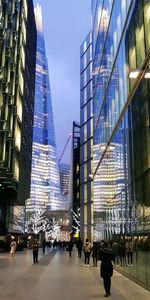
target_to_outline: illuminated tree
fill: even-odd
[[[28,220],[25,221],[25,232],[30,233],[38,234],[44,232],[47,239],[49,237],[52,239],[56,239],[60,232],[60,227],[58,223],[55,218],[50,216],[46,214],[46,211],[40,210],[38,211],[37,211],[30,216]]]

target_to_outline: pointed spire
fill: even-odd
[[[37,31],[42,32],[43,32],[42,16],[42,8],[40,4],[39,6],[38,2],[34,9],[36,23],[37,29]]]

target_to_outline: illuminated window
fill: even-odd
[[[16,180],[19,181],[19,163],[17,159],[15,157],[14,162],[14,171],[13,175]]]
[[[87,120],[87,106],[85,106],[84,109],[84,122],[88,121]]]
[[[84,73],[84,85],[86,85],[87,81],[87,70],[85,70]]]
[[[87,143],[85,143],[84,146],[84,161],[87,160]]]
[[[18,115],[20,120],[22,121],[22,100],[20,95],[18,95],[17,102],[17,115]]]
[[[21,49],[21,57],[23,68],[25,67],[25,51],[23,46]]]
[[[86,182],[87,178],[87,164],[84,164],[84,179]]]
[[[91,119],[90,122],[90,126],[91,128],[90,127],[91,131],[91,136],[93,136],[93,119]]]
[[[84,203],[88,202],[87,201],[87,184],[84,184]]]
[[[19,150],[20,150],[21,144],[21,131],[19,126],[16,120],[15,133],[15,145],[18,149]]]
[[[85,124],[84,127],[84,141],[87,140],[87,124]]]
[[[21,91],[21,92],[23,96],[24,88],[24,82],[23,75],[20,69],[19,78],[19,84]]]
[[[22,20],[22,29],[23,39],[26,44],[26,27],[25,22],[26,21]]]
[[[84,205],[84,223],[86,226],[87,222],[87,205]]]
[[[85,52],[87,47],[87,43],[85,39],[84,46],[84,52]]]
[[[28,12],[27,8],[27,4],[26,0],[23,1],[24,8],[24,12],[26,20],[27,18],[27,12]]]

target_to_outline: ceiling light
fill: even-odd
[[[144,77],[146,78],[144,79],[150,79],[150,72],[146,72]]]
[[[136,79],[140,73],[141,72],[137,70],[135,71],[130,71],[129,76],[129,78]]]

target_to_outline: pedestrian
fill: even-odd
[[[15,255],[16,247],[17,249],[17,244],[15,240],[14,241],[14,237],[11,241],[10,248],[11,246],[10,255],[13,257]]]
[[[117,267],[119,264],[119,245],[115,240],[112,245],[112,249],[114,254],[114,263]]]
[[[68,243],[68,248],[69,256],[70,258],[72,254],[73,246],[74,245],[71,239]]]
[[[128,263],[128,266],[133,266],[133,248],[132,239],[130,239],[128,240],[127,241],[125,246],[126,250]]]
[[[84,245],[84,248],[83,249],[85,258],[84,262],[84,266],[85,266],[89,267],[90,261],[91,248],[91,244],[87,238],[86,241]]]
[[[38,254],[39,244],[37,239],[35,239],[32,246],[33,252],[33,261],[34,265],[36,263],[38,263]]]
[[[91,250],[92,250],[91,253],[92,251],[93,263],[93,267],[97,267],[98,256],[99,254],[99,250],[98,246],[96,242],[93,242],[93,246]]]
[[[124,240],[119,244],[119,249],[120,263],[122,267],[127,266],[126,255],[126,244]]]
[[[80,237],[79,238],[77,242],[76,241],[76,246],[78,250],[78,257],[81,258],[83,246],[83,243]]]
[[[110,289],[111,287],[111,278],[113,274],[113,266],[112,262],[114,259],[113,251],[112,250],[108,243],[109,242],[104,242],[103,248],[101,249],[99,254],[99,258],[101,261],[100,273],[103,280],[105,291],[105,295],[103,296],[108,297],[110,295],[111,295]]]
[[[42,243],[43,256],[45,254],[46,242],[45,238]]]

